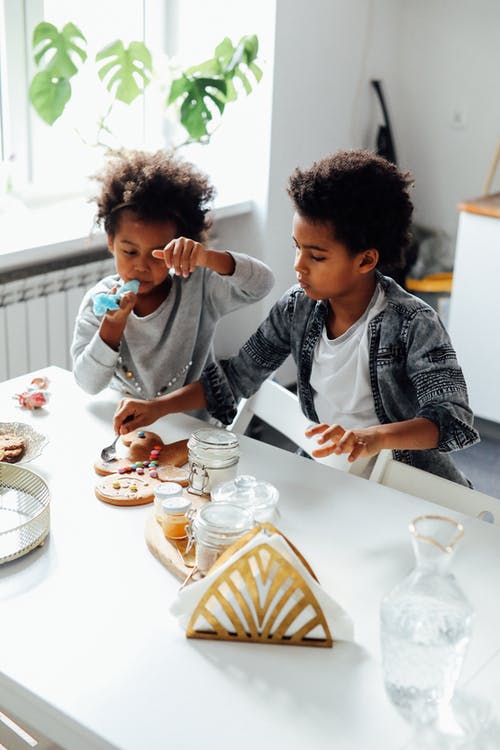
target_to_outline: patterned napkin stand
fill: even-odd
[[[172,608],[173,614],[184,616],[189,608],[186,632],[188,638],[260,643],[326,647],[332,647],[334,639],[319,599],[327,600],[330,613],[334,612],[344,624],[340,628],[346,637],[352,637],[352,624],[342,609],[321,590],[314,574],[307,562],[293,545],[272,524],[262,524],[247,534],[222,555],[205,578],[181,590],[177,601]]]

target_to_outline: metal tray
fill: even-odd
[[[50,496],[47,484],[38,474],[26,468],[0,461],[0,564],[22,556],[43,543],[49,531],[50,525]]]

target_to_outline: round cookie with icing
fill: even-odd
[[[130,474],[124,475],[116,473],[103,477],[95,486],[95,491],[96,497],[104,502],[114,505],[121,506],[131,506],[148,504],[153,502],[154,498],[154,488],[160,484],[160,480],[149,477],[141,476]]]

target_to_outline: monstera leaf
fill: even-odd
[[[173,82],[167,104],[171,104],[179,98],[184,97],[180,109],[180,122],[186,128],[191,138],[196,140],[208,135],[207,124],[213,118],[211,104],[216,106],[221,114],[224,110],[227,85],[223,79],[200,77],[189,77],[185,75]]]
[[[146,46],[141,42],[131,42],[127,50],[124,46],[122,41],[118,40],[100,51],[96,56],[96,62],[107,61],[99,68],[98,75],[105,84],[108,91],[114,94],[115,98],[125,103],[129,104],[142,94],[151,80],[152,66],[151,54]]]
[[[78,45],[77,40],[81,40],[86,43],[86,38],[78,28],[72,23],[67,23],[60,32],[53,24],[42,22],[36,26],[33,35],[33,47],[35,51],[34,57],[35,63],[39,66],[43,59],[52,53],[45,67],[45,71],[55,78],[70,78],[78,72],[78,68],[71,59],[79,55],[81,63],[85,62],[87,55],[85,49]]]
[[[45,61],[45,68],[35,75],[30,85],[29,94],[30,101],[38,114],[47,124],[52,125],[61,115],[71,96],[72,91],[69,79],[78,72],[78,68],[73,59],[82,64],[88,56],[84,48],[78,44],[81,39],[86,44],[86,39],[80,30],[72,23],[66,24],[60,32],[53,24],[42,22],[36,26],[33,36],[34,60],[39,67]]]
[[[172,85],[167,103],[171,104],[178,99],[182,98],[180,113],[181,124],[186,128],[191,138],[196,140],[209,135],[207,125],[213,117],[213,106],[214,104],[222,115],[226,104],[237,99],[237,92],[233,82],[237,77],[248,95],[253,90],[246,72],[251,71],[256,80],[260,81],[263,73],[254,61],[258,53],[258,39],[255,35],[242,37],[236,48],[227,37],[216,47],[214,57],[202,63],[185,70],[181,78],[175,80]]]
[[[29,93],[30,100],[34,108],[38,114],[48,125],[52,125],[62,114],[67,103],[71,96],[71,85],[68,78],[54,78],[49,72],[43,71],[35,75],[30,86]]]

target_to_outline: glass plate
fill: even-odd
[[[34,429],[31,425],[20,422],[0,422],[0,435],[8,433],[12,433],[25,439],[26,443],[26,449],[20,460],[11,463],[18,465],[24,464],[36,458],[42,453],[43,449],[48,442],[48,438]]]
[[[50,523],[49,489],[46,483],[38,474],[21,466],[0,462],[0,564],[22,556],[43,543],[49,531]]]

